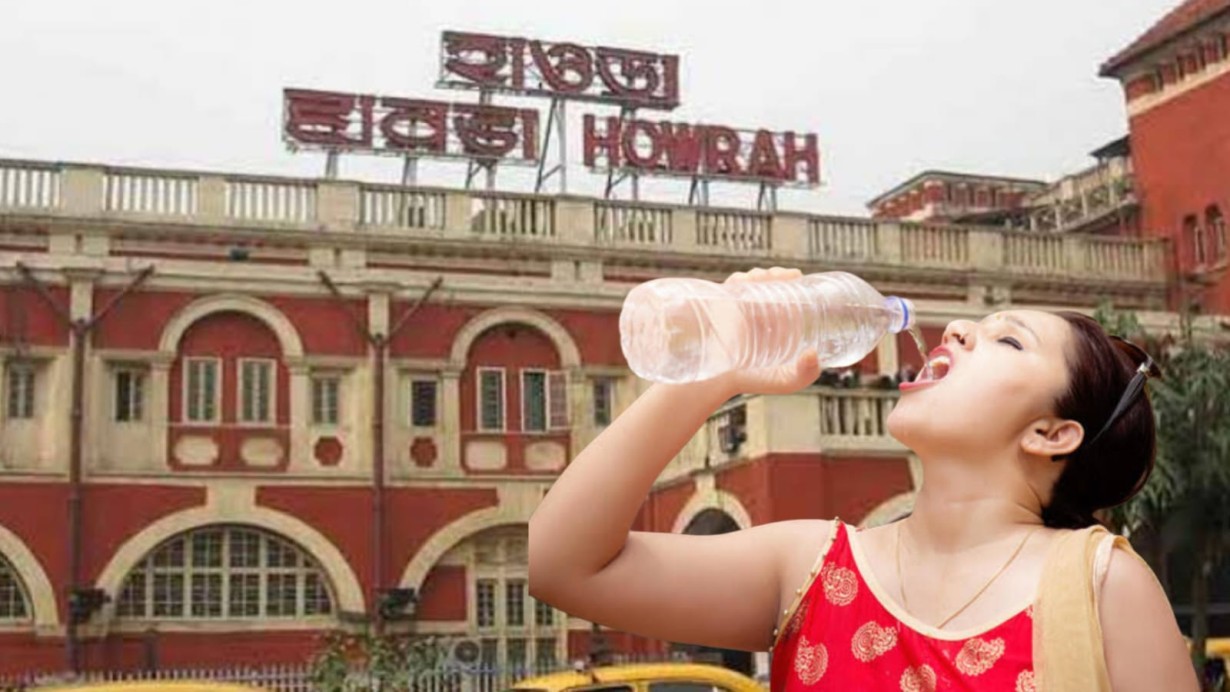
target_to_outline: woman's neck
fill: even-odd
[[[906,520],[907,532],[915,545],[942,554],[955,554],[999,541],[1013,535],[1018,535],[1021,528],[1033,528],[1042,524],[1040,503],[1023,479],[1000,477],[990,470],[998,465],[924,464],[925,481],[916,495],[913,512]]]

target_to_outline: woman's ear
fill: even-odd
[[[1046,418],[1033,422],[1021,442],[1021,449],[1029,454],[1049,458],[1060,458],[1068,456],[1079,447],[1084,438],[1084,430],[1082,425],[1076,421],[1056,418]]]

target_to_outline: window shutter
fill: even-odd
[[[548,389],[549,429],[567,429],[569,425],[569,414],[567,384],[567,379],[565,371],[550,371],[548,375]]]
[[[203,397],[202,415],[201,420],[213,422],[217,416],[216,408],[217,386],[217,361],[203,361],[201,365],[204,375],[203,383],[198,393]]]
[[[522,370],[522,430],[526,432],[543,432],[549,429],[549,420],[548,416],[549,404],[547,373],[536,370]]]
[[[130,374],[130,398],[129,402],[130,408],[130,419],[135,421],[144,419],[144,375],[139,373],[135,374]]]
[[[479,392],[480,404],[479,430],[488,431],[499,431],[504,429],[504,400],[503,375],[502,371],[495,369],[480,371],[480,388]]]

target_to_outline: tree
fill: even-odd
[[[1230,352],[1191,342],[1169,360],[1167,378],[1154,389],[1153,403],[1160,423],[1158,433],[1159,463],[1165,474],[1161,484],[1167,488],[1161,501],[1164,512],[1161,524],[1155,527],[1164,535],[1177,539],[1174,548],[1187,554],[1194,568],[1191,576],[1193,660],[1202,668],[1207,630],[1210,575],[1228,554],[1230,530],[1230,453],[1230,398],[1225,394],[1230,386]]]
[[[377,636],[369,632],[355,634],[336,632],[325,637],[324,646],[312,659],[310,676],[314,689],[320,692],[352,692],[377,690],[387,692],[411,692],[420,687],[419,682],[441,682],[438,680],[425,680],[425,676],[442,672],[447,668],[448,648],[445,643],[433,637],[416,637],[385,634]],[[432,689],[441,689],[441,684],[427,685]]]
[[[1183,312],[1179,340],[1170,348],[1158,339],[1148,340],[1163,368],[1163,379],[1151,383],[1151,398],[1157,421],[1157,461],[1153,476],[1139,495],[1111,512],[1110,520],[1119,528],[1131,531],[1148,526],[1160,537],[1163,552],[1186,557],[1193,566],[1191,588],[1193,614],[1191,623],[1192,657],[1198,670],[1203,670],[1208,629],[1209,582],[1213,572],[1230,552],[1230,439],[1230,350],[1192,338],[1190,314]],[[1133,329],[1139,335],[1141,331],[1133,316],[1125,317],[1106,307],[1094,315],[1111,331]],[[1166,554],[1159,565],[1168,562]]]

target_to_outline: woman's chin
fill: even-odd
[[[919,423],[908,409],[910,405],[899,402],[886,418],[886,430],[895,439],[907,446],[911,446],[909,442]]]
[[[886,431],[896,440],[915,451],[922,447],[932,445],[944,437],[943,431],[937,429],[935,412],[922,406],[913,406],[909,401],[902,399],[886,418]]]

